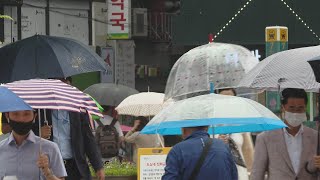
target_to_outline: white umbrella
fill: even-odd
[[[135,94],[128,97],[121,102],[116,108],[117,112],[121,115],[142,116],[153,116],[157,114],[162,110],[164,106],[163,102],[164,98],[164,94],[163,93],[149,92],[143,92],[141,93]]]
[[[195,48],[186,53],[181,57],[178,60],[174,65],[169,75],[165,91],[165,99],[174,98],[183,99],[189,95],[195,93],[201,93],[199,94],[209,93],[210,89],[210,83],[214,83],[215,89],[232,88],[236,87],[243,76],[253,68],[259,62],[257,58],[255,58],[249,50],[239,45],[220,43],[210,43]]]
[[[320,46],[315,46],[311,47],[308,47],[289,50],[280,52],[270,56],[260,62],[257,66],[244,76],[244,77],[240,82],[238,86],[241,87],[245,87],[259,89],[274,90],[278,90],[279,87],[284,88],[297,88],[304,89],[311,92],[318,92],[320,87],[320,83],[317,82],[315,76],[313,69],[308,61],[320,57]]]
[[[206,95],[202,95],[180,101],[168,106],[153,118],[142,131],[142,133],[149,134],[159,134],[166,135],[181,134],[181,127],[208,126],[214,126],[214,134],[221,134],[245,132],[257,132],[277,129],[286,127],[286,125],[274,114],[268,109],[259,103],[249,99],[233,96],[229,96],[213,94]]]

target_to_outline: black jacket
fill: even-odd
[[[71,143],[73,150],[73,156],[77,164],[78,169],[84,179],[89,180],[91,179],[90,171],[88,165],[86,158],[87,157],[95,170],[103,168],[103,164],[101,154],[99,150],[89,125],[89,116],[85,113],[69,112],[70,121],[71,139]],[[46,110],[46,114],[49,126],[52,122],[51,110]],[[38,118],[36,118],[35,126],[34,126],[33,130],[36,135],[40,134],[39,133],[38,122]],[[40,114],[41,120],[41,126],[45,125],[44,124],[44,114],[42,110]],[[52,135],[50,140],[52,141],[53,135]]]

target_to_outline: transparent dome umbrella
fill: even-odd
[[[215,89],[231,88],[235,88],[244,75],[252,69],[259,62],[257,58],[253,56],[249,50],[239,45],[220,43],[210,43],[195,48],[182,55],[174,65],[169,75],[166,86],[165,93],[165,100],[172,98],[178,98],[183,99],[189,95],[194,93],[205,94],[209,93],[210,89],[210,83],[214,83]]]

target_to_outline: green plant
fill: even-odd
[[[0,15],[0,19],[6,19],[13,20],[10,16],[6,15]]]
[[[120,162],[120,161],[116,159],[117,160],[113,160],[106,164],[104,166],[105,175],[108,176],[133,176],[137,175],[137,168],[135,164],[130,162]],[[90,167],[91,173],[94,178],[95,176],[95,175],[94,171],[92,167]]]

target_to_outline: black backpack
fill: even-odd
[[[95,137],[97,143],[101,153],[103,159],[104,158],[109,158],[113,157],[118,156],[119,150],[119,135],[115,127],[114,126],[117,121],[117,119],[113,119],[111,124],[109,125],[103,125],[103,123],[99,120],[97,120],[97,121],[99,125],[96,130]]]

